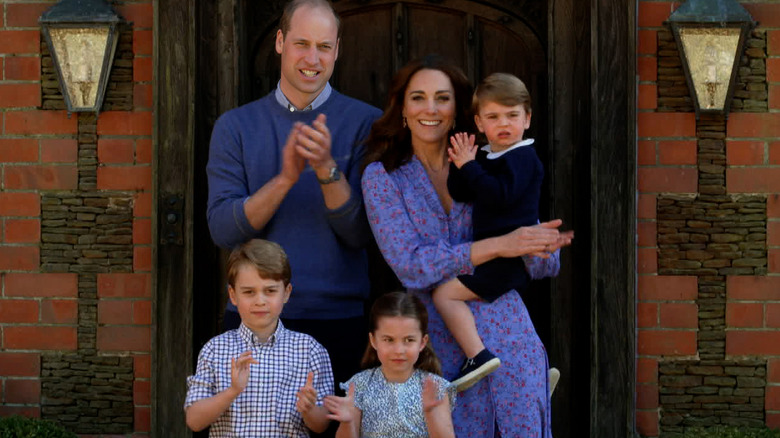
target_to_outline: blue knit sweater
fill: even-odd
[[[281,317],[301,319],[330,319],[355,317],[363,314],[363,304],[369,293],[369,284],[365,246],[372,237],[366,219],[361,197],[360,166],[364,151],[362,144],[373,122],[382,113],[376,108],[333,91],[328,100],[314,111],[290,112],[276,101],[273,92],[263,98],[227,112],[217,120],[212,134],[207,172],[209,189],[207,214],[209,227],[213,240],[221,247],[230,249],[252,238],[262,238],[279,243],[287,253],[291,264],[293,290]],[[268,224],[260,230],[253,229],[244,213],[243,202],[280,172],[283,147],[294,122],[311,123],[319,113],[325,113],[332,140],[332,155],[351,186],[353,194],[346,204],[335,210],[326,209],[321,189],[313,169],[307,166]]]

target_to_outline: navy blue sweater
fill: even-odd
[[[273,92],[263,98],[227,112],[217,120],[212,134],[207,172],[209,189],[207,217],[212,238],[219,247],[230,249],[252,238],[262,238],[279,243],[287,253],[291,264],[293,289],[290,300],[285,306],[282,317],[298,319],[331,319],[355,317],[363,314],[363,305],[370,289],[365,248],[372,236],[366,220],[361,197],[360,167],[364,152],[362,144],[373,122],[382,113],[376,108],[333,91],[328,100],[314,111],[290,112],[276,101]],[[295,121],[311,124],[319,113],[325,113],[332,140],[332,156],[352,187],[351,199],[337,210],[327,210],[314,170],[307,166],[268,224],[260,230],[253,229],[244,213],[243,202],[280,172],[283,147]]]

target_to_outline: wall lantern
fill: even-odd
[[[39,21],[52,57],[66,105],[69,112],[99,112],[102,105],[118,39],[118,25],[122,20],[104,0],[61,0],[40,16]]]
[[[737,75],[737,66],[743,53],[744,43],[749,33],[756,24],[748,12],[736,0],[688,0],[673,13],[667,21],[670,25],[679,50],[688,86],[693,95],[697,120],[701,113],[723,114],[728,115]]]

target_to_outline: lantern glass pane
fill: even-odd
[[[680,31],[680,36],[688,63],[690,73],[700,110],[723,110],[726,100],[740,36],[741,28],[702,28],[682,27]]]
[[[64,82],[64,86],[74,108],[91,108],[95,106],[98,93],[99,83],[103,67],[109,35],[109,27],[65,28],[52,27],[50,31],[51,40],[59,63]]]

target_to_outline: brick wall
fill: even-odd
[[[18,414],[55,419],[84,436],[147,436],[150,429],[152,216],[152,91],[153,9],[151,0],[123,0],[111,2],[117,12],[130,23],[123,27],[103,113],[67,115],[52,75],[51,61],[36,20],[55,0],[1,0],[0,5],[0,416]]]
[[[640,0],[638,42],[638,208],[637,217],[638,289],[637,426],[644,437],[675,437],[691,426],[721,424],[780,428],[780,165],[780,3],[742,2],[745,7],[759,23],[747,45],[748,51],[741,61],[735,104],[728,118],[703,116],[696,120],[681,72],[674,42],[664,23],[679,2]]]

